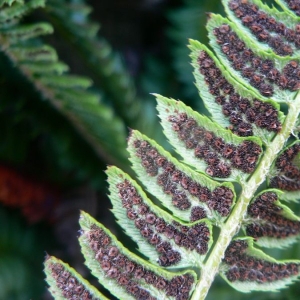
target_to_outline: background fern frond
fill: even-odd
[[[91,21],[89,15],[91,11],[91,7],[86,5],[84,0],[71,3],[64,1],[51,0],[47,2],[46,12],[55,28],[71,46],[71,52],[77,52],[84,62],[89,71],[88,75],[92,78],[95,83],[102,91],[102,96],[106,102],[110,103],[114,108],[116,112],[125,122],[129,127],[135,127],[141,111],[141,105],[140,100],[136,97],[136,93],[133,81],[124,67],[124,63],[118,54],[114,53],[106,40],[98,35],[99,24]]]
[[[122,122],[118,118],[113,116],[112,110],[104,104],[100,102],[100,96],[85,89],[91,85],[91,80],[81,77],[73,77],[69,75],[61,76],[65,69],[57,59],[54,51],[48,48],[45,53],[45,46],[39,46],[40,42],[34,39],[35,37],[52,32],[52,27],[46,23],[41,23],[29,25],[19,25],[18,23],[7,27],[1,32],[2,49],[9,58],[44,97],[49,100],[54,106],[70,120],[73,124],[87,139],[94,147],[95,151],[105,160],[113,162],[116,157],[120,164],[124,164],[125,154],[124,150],[125,132]],[[39,53],[43,53],[43,57],[36,58],[41,64],[34,63],[31,69],[30,61],[36,53],[39,57]],[[35,47],[34,51],[24,52],[22,47]],[[111,148],[111,142],[107,142],[109,138],[114,140],[113,144],[119,146]],[[109,153],[114,149],[118,149],[113,158]],[[94,126],[97,122],[101,122],[101,126]],[[49,54],[45,58],[47,51]]]

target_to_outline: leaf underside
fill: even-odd
[[[211,49],[192,39],[189,44],[196,86],[210,116],[203,116],[181,102],[155,94],[158,114],[166,137],[177,153],[176,158],[154,141],[136,130],[130,130],[127,149],[139,183],[115,166],[108,167],[107,172],[112,212],[125,233],[137,243],[139,252],[150,260],[144,260],[127,250],[108,229],[82,211],[80,219],[81,233],[79,240],[87,265],[103,286],[119,299],[204,299],[214,278],[218,274],[232,287],[240,292],[263,291],[277,291],[288,286],[299,278],[300,262],[296,260],[279,261],[265,254],[259,247],[270,248],[285,248],[299,240],[300,220],[287,205],[291,201],[296,202],[300,196],[300,144],[297,138],[298,131],[297,122],[300,106],[298,92],[300,85],[300,1],[288,0],[275,0],[282,9],[271,8],[258,0],[222,0],[228,18],[210,13],[207,26]],[[52,48],[45,46],[42,48],[27,47],[23,52],[18,47],[16,54],[28,58],[33,55],[34,64],[28,62],[31,68],[37,68],[47,60],[57,63],[44,70],[51,73],[53,67],[63,75],[65,66],[58,61]],[[40,82],[62,90],[71,88],[85,93],[90,81],[82,77],[50,76]],[[17,34],[24,36],[36,35],[44,25],[34,28],[18,27],[9,37],[18,41]],[[53,281],[62,292],[66,285],[57,285],[55,270],[46,260],[46,271],[52,291]]]

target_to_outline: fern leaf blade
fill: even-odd
[[[92,286],[73,269],[69,265],[54,257],[47,256],[45,262],[45,266],[46,280],[50,287],[49,290],[54,298],[56,300],[70,299],[73,297],[77,297],[82,299],[103,300],[109,300],[105,296],[98,291]]]
[[[179,268],[184,267],[200,266],[212,243],[211,234],[211,224],[205,220],[191,224],[182,223],[180,220],[176,219],[152,203],[135,181],[131,179],[128,175],[115,167],[110,167],[107,171],[111,201],[113,205],[113,212],[119,223],[124,229],[128,236],[138,243],[140,253],[150,258],[152,263],[165,267]]]
[[[46,23],[40,23],[36,24],[26,25],[21,25],[17,27],[8,29],[9,30],[0,30],[1,38],[5,40],[9,40],[9,45],[17,45],[22,41],[26,41],[32,38],[38,37],[42,35],[45,35],[53,33],[53,28],[50,24]]]
[[[16,3],[16,4],[7,8],[1,10],[0,13],[0,22],[3,23],[8,23],[14,21],[17,19],[21,18],[25,15],[32,11],[32,10],[36,8],[45,6],[45,0],[30,0],[32,1],[28,1],[25,5],[23,3],[21,4]]]
[[[299,275],[300,265],[300,261],[277,261],[264,253],[260,250],[253,248],[253,239],[247,238],[246,239],[234,240],[229,246],[226,251],[224,261],[221,267],[221,275],[231,286],[240,291],[245,293],[253,291],[272,291],[284,288],[295,280],[296,280]]]
[[[185,221],[195,221],[204,217],[211,219],[218,223],[228,216],[235,200],[235,196],[232,185],[228,182],[221,184],[208,178],[207,176],[200,174],[180,163],[161,147],[151,140],[137,131],[132,131],[128,144],[128,149],[131,155],[130,159],[133,165],[132,167],[151,194],[158,198],[167,209],[171,210],[175,216]],[[154,159],[149,156],[152,152],[158,154]],[[151,153],[147,154],[148,150]]]
[[[220,60],[231,73],[234,78],[245,86],[254,88],[261,98],[266,100],[270,97],[277,102],[288,102],[295,97],[296,92],[299,88],[299,78],[296,74],[300,69],[298,59],[291,61],[289,57],[283,58],[266,52],[251,40],[245,36],[241,30],[233,23],[227,19],[220,16],[212,14],[207,24],[210,39],[210,43],[216,52]],[[269,64],[271,71],[264,75],[265,71],[260,69],[261,62]],[[235,65],[234,62],[243,62],[240,66]],[[230,39],[234,39],[234,43],[230,42]],[[290,71],[292,68],[295,72]]]
[[[299,3],[296,2],[298,1],[290,0],[275,0],[285,12],[292,14],[294,17],[295,15],[299,17],[300,15],[300,8]]]
[[[227,130],[225,130],[211,121],[206,117],[202,116],[180,102],[157,95],[159,116],[166,136],[179,154],[184,158],[187,163],[215,179],[225,179],[231,181],[243,182],[253,172],[261,154],[261,140],[255,137],[238,137]],[[251,154],[251,158],[241,153],[247,153],[246,147]],[[184,116],[185,120],[180,120],[181,116]],[[245,162],[249,158],[249,164]],[[241,156],[243,156],[244,164],[242,161]]]
[[[299,157],[300,147],[300,141],[296,140],[291,144],[279,153],[277,158],[273,165],[269,178],[269,186],[272,188],[276,188],[281,190],[285,192],[281,195],[281,199],[288,201],[298,201],[300,194],[300,183],[299,185],[300,173]]]
[[[271,8],[260,1],[254,0],[250,0],[243,4],[240,0],[222,0],[223,4],[230,19],[235,22],[238,26],[243,27],[249,37],[250,35],[260,46],[263,50],[271,53],[274,52],[280,56],[289,56],[291,59],[299,57],[300,51],[298,37],[297,25],[299,24],[299,20],[287,13],[278,11],[275,7]]]
[[[110,290],[114,295],[120,299],[134,299],[138,296],[148,297],[151,296],[161,300],[162,295],[166,299],[175,299],[179,294],[184,299],[188,299],[193,288],[196,275],[193,271],[189,271],[172,273],[156,267],[140,258],[126,249],[104,226],[97,222],[85,213],[81,212],[80,224],[83,231],[79,241],[88,266],[97,277],[101,284]]]
[[[282,193],[277,190],[265,190],[257,196],[251,203],[248,208],[248,214],[244,226],[247,236],[253,237],[259,246],[271,248],[281,248],[286,247],[293,243],[299,239],[300,229],[300,219],[287,207],[279,202]]]
[[[266,144],[278,132],[281,130],[284,117],[283,113],[279,109],[279,105],[271,100],[267,101],[262,101],[259,95],[255,94],[255,91],[245,87],[232,78],[229,73],[214,56],[210,50],[205,46],[196,41],[191,40],[189,47],[191,51],[192,64],[194,68],[194,75],[199,93],[206,107],[211,114],[213,119],[219,124],[226,128],[228,128],[234,133],[240,136],[259,136]]]

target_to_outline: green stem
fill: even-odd
[[[201,300],[205,298],[216,274],[217,274],[225,251],[227,247],[239,229],[246,213],[249,204],[260,184],[264,182],[266,179],[273,161],[276,159],[278,152],[282,150],[286,141],[292,133],[300,112],[300,92],[293,102],[289,103],[289,112],[286,118],[282,129],[273,140],[270,144],[266,146],[266,150],[262,158],[258,167],[248,182],[242,184],[242,192],[230,216],[226,222],[221,228],[221,231],[217,241],[208,259],[201,270],[201,275],[191,300]]]

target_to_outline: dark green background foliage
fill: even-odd
[[[45,251],[58,257],[69,263],[85,276],[89,276],[83,265],[76,237],[78,228],[77,221],[80,209],[86,210],[111,229],[133,252],[136,247],[116,226],[108,209],[107,190],[104,171],[107,164],[115,164],[130,173],[126,150],[127,127],[138,129],[170,150],[162,135],[156,114],[154,97],[149,93],[158,93],[181,100],[200,112],[204,110],[194,85],[187,43],[188,37],[207,43],[207,35],[205,27],[208,12],[222,13],[221,4],[216,0],[137,0],[87,1],[93,10],[89,19],[96,23],[89,23],[90,29],[101,22],[101,28],[96,37],[83,29],[79,30],[71,21],[83,16],[70,13],[65,3],[86,4],[80,0],[67,1],[49,0],[44,8],[39,8],[21,22],[28,23],[43,21],[51,23],[54,28],[54,34],[43,37],[43,41],[54,47],[60,59],[68,65],[72,74],[88,76],[93,80],[92,92],[100,95],[103,103],[113,114],[111,123],[95,118],[88,128],[91,132],[100,127],[103,136],[96,143],[103,150],[99,156],[94,145],[86,135],[79,132],[75,121],[70,121],[63,112],[55,109],[51,104],[13,64],[4,53],[0,52],[0,140],[0,164],[13,168],[37,185],[47,183],[54,190],[60,190],[58,205],[50,211],[52,218],[45,217],[37,223],[30,224],[17,208],[13,209],[0,203],[0,299],[50,299],[42,271]],[[207,299],[296,299],[300,292],[297,283],[287,290],[276,294],[256,293],[246,296],[234,291],[217,278]],[[279,259],[299,258],[300,249],[297,245],[288,250],[269,253]],[[39,202],[42,208],[47,206],[47,195]],[[113,131],[114,122],[118,123],[118,130]],[[88,278],[93,284],[97,285],[94,279]]]

